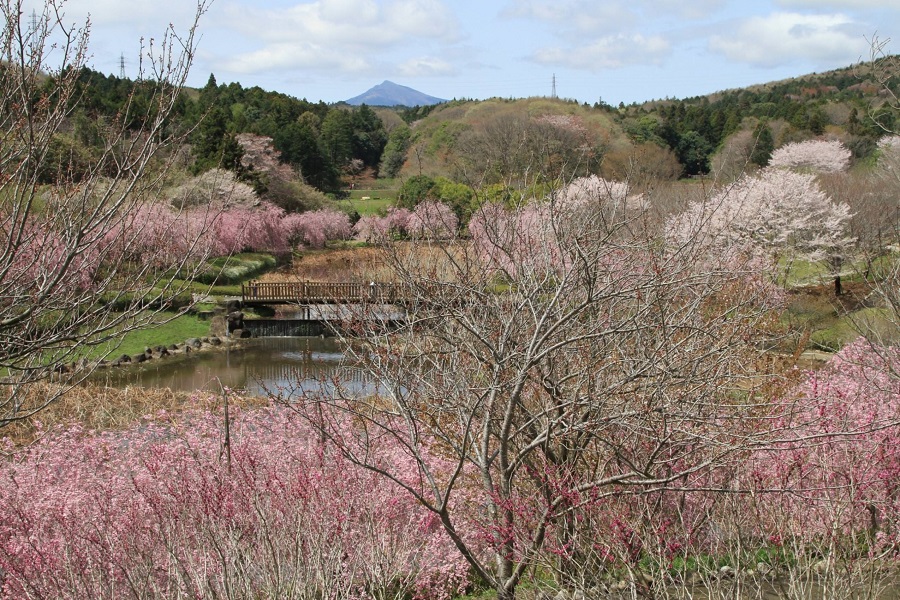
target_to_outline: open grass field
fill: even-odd
[[[354,190],[350,192],[350,198],[342,201],[351,210],[355,210],[360,216],[379,215],[384,214],[388,208],[395,203],[397,196],[397,191],[373,190]]]

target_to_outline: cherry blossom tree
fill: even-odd
[[[811,140],[802,142],[792,142],[774,150],[768,166],[780,167],[826,173],[846,171],[849,166],[851,151],[840,142],[836,140]]]
[[[178,291],[172,278],[187,257],[166,255],[166,248],[143,243],[143,230],[154,226],[135,218],[145,206],[160,197],[164,175],[184,137],[172,134],[168,119],[176,107],[194,55],[197,21],[208,7],[206,0],[198,1],[194,22],[183,36],[172,28],[140,50],[138,82],[117,116],[100,127],[99,154],[86,164],[76,164],[75,154],[57,151],[79,101],[79,77],[90,56],[88,48],[90,21],[76,28],[65,21],[64,2],[48,0],[33,6],[20,0],[0,0],[3,23],[0,33],[0,183],[0,371],[0,425],[30,415],[55,399],[50,396],[38,404],[22,405],[21,385],[47,376],[80,355],[86,348],[115,338],[154,317],[147,304],[163,305]],[[134,122],[143,123],[141,131],[132,129]]]
[[[682,213],[670,219],[668,225],[670,239],[681,243],[701,241],[712,251],[756,253],[771,262],[771,269],[777,268],[779,260],[801,258],[813,262],[826,261],[835,279],[835,292],[840,295],[840,267],[842,260],[854,241],[849,234],[850,209],[846,204],[832,202],[816,183],[816,175],[769,167],[752,176],[745,176],[708,198],[694,202]]]

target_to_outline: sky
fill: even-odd
[[[887,51],[900,55],[900,0],[255,0],[214,0],[200,19],[198,47],[188,84],[201,88],[213,73],[219,84],[236,82],[313,101],[337,102],[358,95],[387,79],[441,99],[551,96],[554,86],[558,97],[590,103],[627,104],[665,98],[684,98],[849,66],[868,59],[872,37],[889,41]],[[82,25],[89,17],[91,37],[89,66],[103,73],[119,75],[123,56],[126,77],[137,76],[141,40],[158,39],[170,24],[183,34],[194,20],[195,0],[69,0],[63,5],[65,23]],[[38,0],[23,0],[25,15],[30,15]]]

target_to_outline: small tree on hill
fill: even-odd
[[[768,165],[771,159],[774,148],[774,141],[771,128],[767,122],[763,121],[758,124],[753,133],[754,144],[749,158],[752,163],[760,167],[764,167]]]

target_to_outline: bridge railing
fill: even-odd
[[[242,284],[242,298],[244,303],[294,303],[307,304],[330,303],[394,302],[402,300],[399,286],[387,283],[331,282],[250,282]]]

